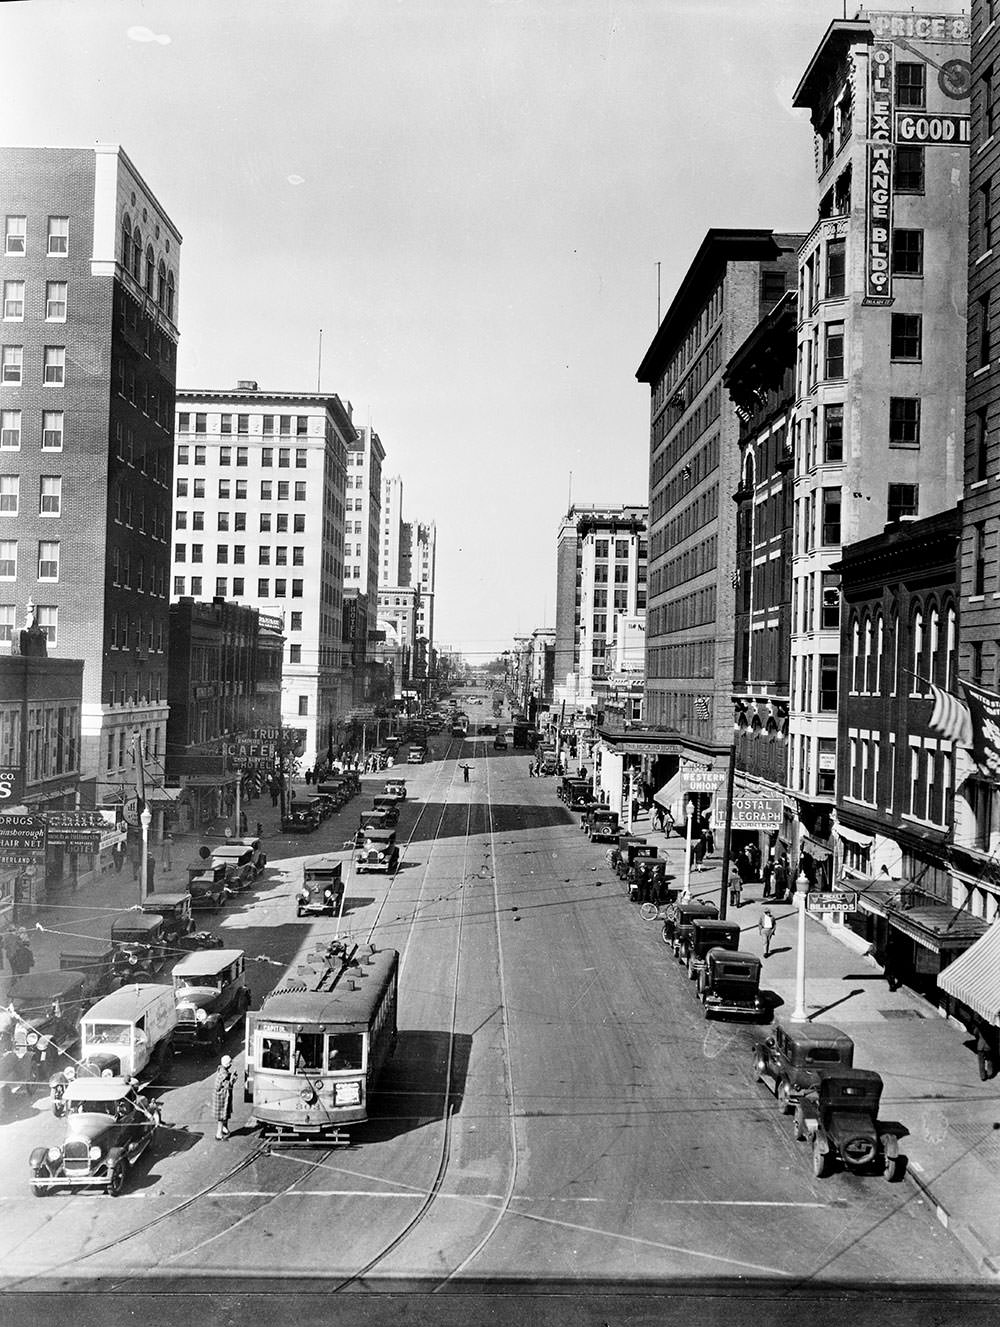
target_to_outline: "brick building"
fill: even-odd
[[[0,404],[0,642],[11,642],[17,606],[32,598],[51,649],[84,660],[79,791],[85,807],[113,798],[130,771],[130,734],[139,728],[150,753],[163,753],[167,715],[167,625],[173,421],[181,234],[122,148],[101,144],[95,148],[0,148],[5,234],[0,266],[3,303]]]

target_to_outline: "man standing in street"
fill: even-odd
[[[216,1141],[222,1141],[229,1137],[228,1125],[232,1114],[236,1075],[232,1068],[232,1061],[230,1055],[222,1055],[213,1085],[213,1112],[216,1123]]]
[[[775,919],[769,909],[765,908],[761,916],[758,924],[764,949],[764,958],[769,957],[770,947],[775,931]]]

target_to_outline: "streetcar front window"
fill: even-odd
[[[262,1040],[261,1049],[261,1069],[266,1070],[277,1070],[288,1071],[290,1067],[291,1044],[289,1038],[264,1036]]]
[[[295,1040],[295,1071],[310,1070],[323,1070],[323,1042],[324,1038],[322,1033],[297,1033]]]
[[[330,1034],[328,1038],[327,1067],[328,1071],[353,1070],[361,1070],[363,1066],[363,1035],[356,1033],[345,1033],[341,1034]]]

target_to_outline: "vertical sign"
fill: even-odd
[[[890,258],[892,229],[893,147],[893,47],[891,43],[875,41],[870,48],[870,73],[866,197],[866,242],[865,305],[887,306],[893,303],[890,272]]]

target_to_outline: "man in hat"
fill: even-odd
[[[213,1112],[216,1123],[216,1141],[222,1141],[229,1137],[228,1125],[232,1114],[236,1075],[232,1068],[232,1058],[227,1054],[222,1056],[213,1084]]]

